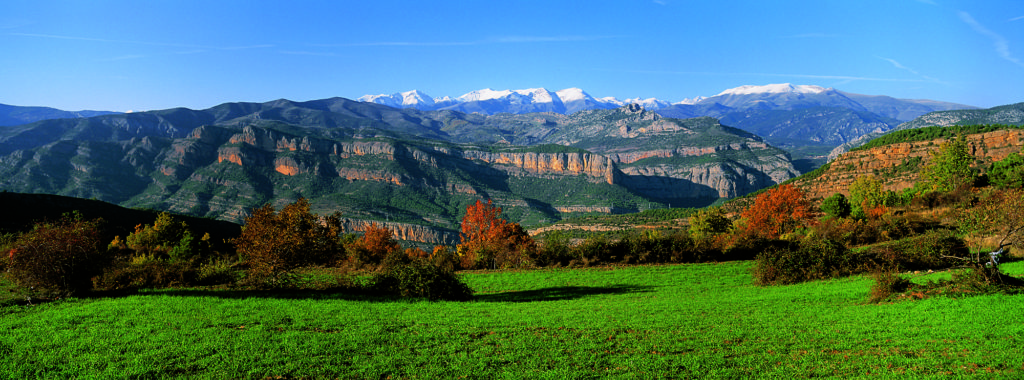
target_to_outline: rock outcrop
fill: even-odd
[[[359,219],[345,218],[341,218],[342,229],[344,233],[359,233],[364,232],[366,227],[372,223],[382,228],[390,230],[395,238],[399,240],[414,241],[438,245],[454,245],[459,243],[460,237],[457,231],[434,227],[404,223],[381,221],[368,221]]]
[[[901,143],[845,153],[830,163],[829,168],[820,176],[814,179],[797,181],[796,185],[805,191],[812,198],[824,198],[836,193],[849,195],[848,188],[857,177],[864,175],[874,175],[882,180],[885,190],[899,191],[913,186],[919,179],[920,169],[931,163],[932,152],[936,151],[946,139]],[[970,151],[982,168],[993,162],[1004,159],[1011,153],[1020,152],[1024,142],[1024,130],[998,130],[997,131],[966,136]]]

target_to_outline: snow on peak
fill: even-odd
[[[702,96],[697,96],[693,98],[685,98],[682,100],[678,102],[671,104],[691,105],[694,105],[707,98]]]
[[[383,94],[378,94],[376,95],[365,95],[358,98],[357,97],[357,101],[364,102],[369,102],[382,104],[380,100],[391,97],[391,95]]]
[[[392,107],[410,107],[420,105],[425,105],[429,106],[434,105],[435,101],[432,97],[418,90],[404,92],[391,94],[365,95],[357,99],[358,101],[375,103],[385,105]]]
[[[573,87],[574,88],[567,88],[556,92],[557,96],[564,102],[573,101],[584,100],[591,97],[586,93],[582,89]]]
[[[772,84],[761,86],[746,85],[726,90],[715,96],[732,95],[745,95],[765,93],[793,93],[816,94],[826,91],[827,89],[819,86],[809,85],[793,85],[789,83]]]
[[[530,99],[534,103],[554,103],[554,97],[552,93],[544,88],[531,88],[533,89],[515,90],[514,92],[520,95],[522,95]]]
[[[435,103],[434,99],[430,96],[418,90],[413,90],[411,91],[403,92],[397,95],[401,95],[401,104],[405,106],[417,105],[418,104],[432,105]]]
[[[499,99],[510,95],[514,92],[510,90],[497,91],[487,88],[486,89],[478,90],[465,94],[455,99],[461,102],[482,101],[484,100]]]

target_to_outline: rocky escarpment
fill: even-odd
[[[912,187],[920,178],[920,169],[931,163],[932,152],[936,151],[946,139],[899,143],[868,149],[847,152],[831,162],[828,169],[819,177],[806,180],[799,180],[795,184],[806,192],[811,198],[823,198],[839,192],[849,196],[848,187],[855,179],[863,175],[874,175],[882,181],[886,190],[898,191]],[[1002,160],[1012,153],[1021,151],[1024,141],[1024,131],[1015,129],[967,135],[970,153],[975,156],[977,166],[982,169],[992,162]]]
[[[542,153],[528,152],[512,153],[502,152],[498,153],[469,150],[461,152],[460,156],[465,159],[478,160],[494,165],[521,169],[529,173],[538,174],[577,175],[584,175],[597,180],[602,180],[609,184],[617,183],[618,172],[612,160],[605,156],[587,153]]]
[[[459,243],[460,237],[457,231],[434,227],[404,223],[381,221],[368,221],[359,219],[345,218],[341,218],[341,224],[343,233],[361,233],[365,231],[366,227],[372,223],[377,225],[378,227],[390,230],[395,239],[409,241],[414,241],[439,245],[454,245]]]
[[[351,180],[372,180],[404,185],[416,181],[407,175],[379,169],[380,163],[365,165],[365,161],[346,162],[346,159],[367,156],[386,161],[415,160],[434,168],[447,165],[471,168],[483,163],[505,171],[512,175],[555,175],[584,176],[611,184],[616,183],[618,172],[613,162],[606,157],[584,152],[556,153],[530,152],[494,152],[461,147],[418,145],[388,141],[348,141],[342,142],[322,140],[308,137],[293,137],[271,130],[248,127],[229,137],[225,144],[217,149],[217,162],[228,162],[243,166],[261,165],[270,166],[279,173],[291,176],[306,173],[320,174],[326,172],[336,173],[340,177]],[[196,130],[192,137],[197,143],[211,140],[203,137],[207,130],[202,128]],[[289,152],[305,152],[314,154],[304,156],[288,155]],[[187,161],[184,146],[179,162]]]

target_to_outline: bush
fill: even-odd
[[[723,210],[718,207],[700,210],[688,219],[689,225],[689,231],[690,235],[698,239],[714,235],[728,232],[732,227],[732,221],[727,218]]]
[[[573,248],[571,247],[568,235],[562,231],[556,231],[547,232],[542,243],[536,251],[536,255],[533,259],[535,265],[543,267],[554,266],[566,266],[578,258],[573,253]]]
[[[201,265],[197,271],[196,278],[196,284],[201,285],[209,285],[232,284],[236,282],[241,278],[241,274],[234,266],[233,261],[222,259],[215,259]]]
[[[388,266],[374,275],[371,282],[372,288],[385,294],[396,295],[402,297],[423,298],[433,301],[442,300],[463,301],[472,299],[472,290],[458,276],[455,272],[434,264],[424,259],[412,259],[407,262]]]
[[[949,230],[929,230],[921,235],[896,241],[888,244],[873,247],[863,253],[864,259],[880,266],[893,267],[902,270],[914,270],[947,268],[962,263],[968,256],[968,250],[965,242]]]
[[[401,253],[400,245],[394,239],[391,230],[377,225],[376,223],[370,223],[364,226],[364,235],[347,245],[348,259],[355,267],[365,267],[375,269],[380,265],[393,253],[397,252]]]
[[[195,283],[196,272],[185,263],[164,261],[159,259],[149,260],[134,259],[130,261],[121,261],[107,269],[102,275],[95,278],[94,283],[97,290],[118,290],[163,288],[183,286]]]
[[[869,220],[859,220],[848,218],[838,218],[824,219],[811,230],[811,235],[841,242],[850,247],[887,241],[903,238],[912,232],[910,223],[904,218],[886,214]]]
[[[303,197],[294,203],[286,206],[278,214],[269,203],[260,208],[255,209],[246,219],[241,235],[234,240],[239,255],[246,260],[251,272],[246,277],[246,281],[255,284],[262,281],[266,285],[282,284],[292,278],[291,271],[303,266],[328,265],[337,262],[345,253],[339,236],[341,229],[339,214],[323,218],[310,212],[310,205]]]
[[[876,303],[884,301],[907,290],[912,283],[908,280],[903,278],[894,270],[881,270],[877,271],[872,275],[874,282],[871,288],[870,293],[869,302]]]
[[[460,268],[460,260],[457,254],[448,247],[439,245],[433,248],[430,258],[431,263],[445,270],[453,272]]]
[[[807,238],[798,243],[791,243],[781,247],[772,247],[757,255],[753,274],[757,285],[784,285],[819,279],[825,279],[846,276],[857,272],[861,269],[843,244],[832,240],[825,239]]]
[[[821,201],[820,209],[830,218],[841,218],[849,216],[851,211],[851,206],[846,197],[843,194],[837,193]]]
[[[17,285],[29,291],[30,296],[35,295],[45,297],[67,297],[88,292],[92,287],[91,278],[101,272],[106,260],[101,244],[99,220],[85,221],[77,214],[65,215],[59,222],[45,222],[36,224],[32,231],[23,234],[14,241],[8,254],[8,277]]]
[[[1020,188],[1024,187],[1024,157],[1017,153],[1013,153],[1003,160],[994,162],[989,170],[988,177],[991,184],[999,188]]]

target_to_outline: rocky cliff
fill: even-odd
[[[926,166],[931,160],[932,155],[946,139],[898,143],[869,149],[857,150],[843,154],[833,161],[825,172],[819,177],[806,180],[798,180],[795,184],[807,192],[810,198],[823,198],[838,193],[849,195],[848,189],[850,184],[861,175],[873,175],[882,180],[885,190],[899,191],[913,186],[919,179],[920,169]],[[977,134],[967,135],[970,152],[976,159],[976,167],[986,168],[990,163],[1004,159],[1011,153],[1020,152],[1024,143],[1024,130],[1012,129]]]

